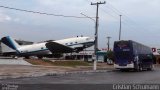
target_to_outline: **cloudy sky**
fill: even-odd
[[[99,12],[99,29],[98,33],[99,37],[99,48],[105,48],[107,43],[107,36],[113,37],[111,39],[111,47],[114,41],[118,40],[119,26],[119,15],[122,14],[122,39],[127,40],[133,40],[144,44],[152,47],[154,46],[159,47],[160,45],[160,7],[160,0],[106,0],[106,4],[100,5]],[[95,28],[94,30],[95,25],[94,21],[88,18],[71,18],[51,16],[36,14],[7,9],[0,7],[0,38],[4,36],[10,36],[17,39],[27,40],[37,42],[50,39],[54,39],[54,40],[72,37],[79,35],[87,36],[94,37]],[[74,16],[85,17],[79,13],[83,13],[91,17],[95,17],[96,9],[96,5],[90,5],[91,2],[97,2],[100,0],[0,0],[0,6],[5,6],[15,8],[35,11],[48,13],[50,14],[54,14],[70,16]]]

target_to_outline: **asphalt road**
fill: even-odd
[[[153,71],[149,71],[135,72],[131,71],[127,72],[123,72],[114,70],[114,71],[105,72],[97,73],[99,72],[93,73],[87,73],[79,74],[81,73],[75,74],[60,75],[44,76],[38,77],[26,78],[8,79],[2,79],[1,78],[0,83],[20,84],[105,84],[122,83],[152,83],[156,83],[160,84],[160,67],[155,67],[155,70]]]

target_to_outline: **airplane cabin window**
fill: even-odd
[[[90,38],[86,38],[87,42],[89,39]]]
[[[65,45],[68,45],[68,43],[65,43]]]
[[[42,46],[41,49],[44,49]]]
[[[74,44],[72,42],[69,44]]]

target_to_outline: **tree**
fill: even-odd
[[[112,51],[108,51],[107,54],[107,58],[113,60],[114,62],[114,52]]]

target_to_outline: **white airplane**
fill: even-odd
[[[53,56],[55,54],[69,53],[73,52],[77,52],[81,51],[86,48],[90,47],[94,45],[94,39],[93,39],[89,37],[77,37],[65,39],[52,41],[48,41],[40,43],[36,43],[31,45],[27,45],[21,46],[12,38],[8,36],[4,37],[1,40],[2,53],[5,55],[9,54],[10,55],[22,56],[26,58],[29,58],[29,56],[37,56],[38,58],[42,58],[44,56]]]

